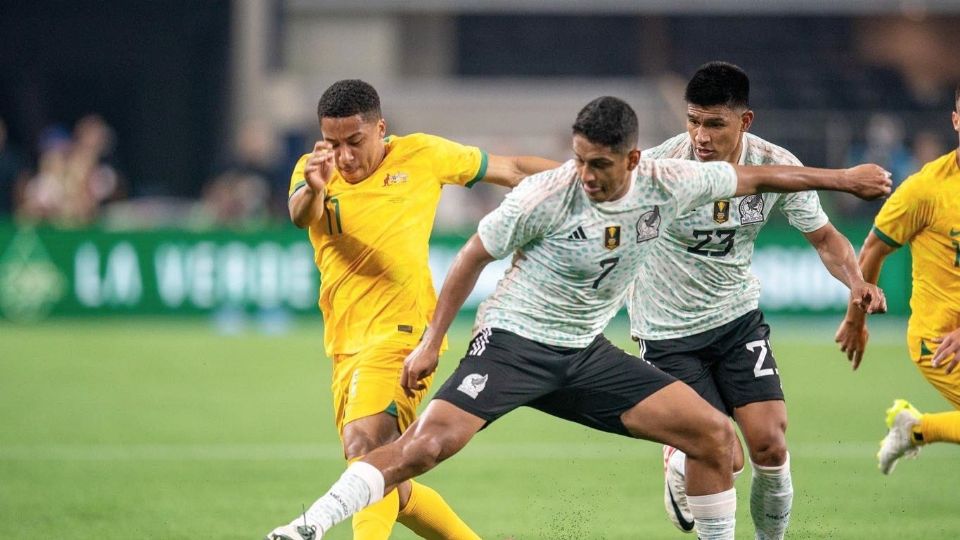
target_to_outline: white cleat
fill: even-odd
[[[894,469],[898,460],[902,457],[915,458],[919,454],[920,448],[913,438],[912,429],[920,420],[921,413],[908,402],[902,399],[897,399],[894,403],[886,412],[886,423],[889,429],[886,435],[880,443],[881,448],[877,454],[878,466],[883,474],[890,474]]]
[[[685,533],[694,532],[694,518],[688,504],[686,493],[685,477],[683,471],[683,462],[686,456],[677,449],[669,446],[663,446],[664,466],[665,479],[664,484],[664,504],[667,515],[676,528]]]
[[[265,540],[319,540],[322,536],[322,532],[318,532],[316,527],[309,525],[301,525],[297,526],[289,524],[275,529],[265,537]]]

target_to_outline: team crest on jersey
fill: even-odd
[[[385,187],[398,184],[406,183],[408,180],[408,175],[405,173],[400,172],[392,174],[388,173],[387,172],[383,185]]]
[[[488,379],[488,375],[482,375],[474,373],[465,377],[456,390],[463,392],[475,400],[478,397],[479,393],[484,390],[486,383]]]
[[[746,224],[762,222],[764,219],[763,211],[764,207],[764,201],[761,194],[757,194],[742,198],[739,205],[740,220],[741,224]]]
[[[716,223],[721,224],[726,222],[729,220],[730,210],[730,200],[719,200],[714,202],[713,209],[713,219]]]
[[[661,222],[661,218],[659,206],[655,206],[653,210],[647,212],[641,215],[636,225],[637,237],[637,243],[641,243],[655,238],[659,236],[659,229]]]
[[[609,250],[613,250],[620,246],[621,228],[619,225],[614,225],[604,227],[604,247]]]

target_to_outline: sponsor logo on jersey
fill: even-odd
[[[408,175],[405,173],[400,172],[392,174],[387,173],[383,183],[384,187],[405,183],[408,181]]]
[[[763,222],[764,218],[763,212],[764,208],[764,201],[761,194],[755,194],[744,198],[740,201],[739,206],[740,220],[741,224],[746,224]]]
[[[465,377],[456,390],[463,392],[475,400],[478,397],[479,393],[483,391],[488,379],[488,375],[482,375],[474,373]]]
[[[661,222],[659,206],[655,206],[653,210],[647,212],[641,215],[636,225],[637,239],[637,243],[641,243],[655,238],[659,236],[659,229]]]
[[[568,240],[586,240],[587,238],[582,226],[578,226],[576,230],[575,230],[569,235],[567,237]]]
[[[719,200],[714,202],[713,209],[713,219],[716,223],[721,224],[726,222],[729,220],[730,210],[730,200]]]
[[[620,246],[621,231],[621,227],[618,225],[613,225],[604,227],[604,247],[609,250],[613,250]]]

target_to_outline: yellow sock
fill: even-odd
[[[439,494],[430,487],[411,481],[412,487],[410,497],[405,507],[399,511],[398,521],[420,537],[429,540],[480,540],[479,536],[467,526]]]
[[[921,416],[920,421],[914,429],[914,435],[915,439],[925,444],[936,442],[950,442],[960,444],[960,411],[951,411],[951,412],[924,414]]]
[[[398,492],[395,488],[381,500],[355,514],[352,519],[353,535],[353,540],[388,540],[398,516],[399,502]]]

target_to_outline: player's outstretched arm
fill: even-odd
[[[734,166],[738,176],[737,196],[766,192],[786,193],[813,190],[828,190],[848,192],[868,200],[890,195],[892,184],[889,172],[874,164],[864,164],[846,169],[826,169],[792,166]]]
[[[334,167],[334,154],[330,144],[323,141],[316,141],[313,152],[306,162],[303,173],[306,185],[295,192],[288,202],[288,209],[292,222],[299,228],[306,228],[316,222],[323,214],[326,185],[332,175]]]
[[[488,165],[486,173],[482,180],[494,184],[512,188],[519,184],[525,177],[560,166],[560,162],[534,156],[510,156],[488,155]]]
[[[840,346],[841,352],[845,353],[854,371],[858,368],[864,355],[869,335],[866,324],[866,313],[851,300],[844,319],[841,323],[835,336],[835,340]],[[877,284],[884,259],[896,250],[893,247],[882,241],[872,230],[865,241],[859,257],[859,265],[864,281],[871,284]]]
[[[457,313],[473,289],[483,268],[495,259],[489,253],[483,245],[478,235],[474,234],[456,256],[446,277],[441,290],[432,320],[420,343],[406,358],[401,378],[401,385],[408,394],[426,387],[421,380],[432,373],[436,368],[443,339]]]
[[[886,309],[886,300],[882,291],[876,284],[868,283],[864,280],[858,263],[856,254],[849,240],[831,224],[829,223],[814,231],[803,234],[806,238],[817,251],[820,258],[826,269],[849,289],[851,306],[856,306],[867,314],[884,313]]]

